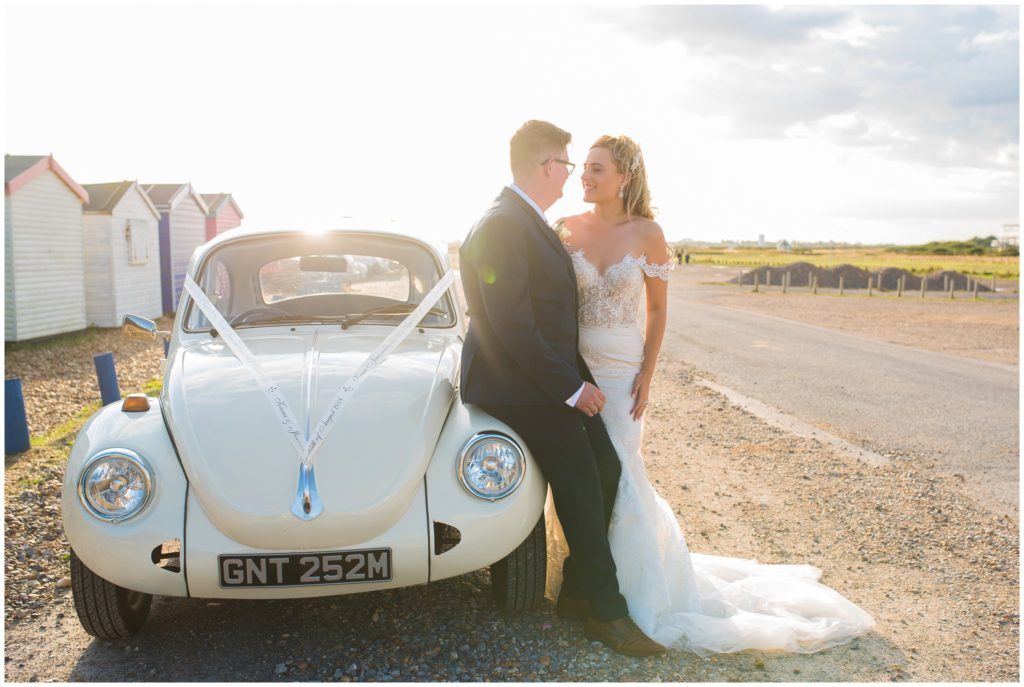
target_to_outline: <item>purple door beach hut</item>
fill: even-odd
[[[5,341],[20,341],[80,330],[86,327],[83,254],[82,205],[90,200],[88,194],[51,156],[23,156],[5,155]]]
[[[162,305],[164,313],[172,313],[175,309],[182,290],[187,266],[194,249],[206,241],[206,219],[208,208],[198,193],[194,191],[190,183],[178,184],[155,184],[143,185],[143,189],[160,214],[159,229],[159,245]]]

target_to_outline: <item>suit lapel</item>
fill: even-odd
[[[579,306],[579,299],[577,279],[570,255],[553,230],[538,214],[529,204],[514,191],[507,187],[502,192],[502,196],[509,202],[513,203],[530,218],[530,223],[533,230],[540,231],[545,240],[564,262],[572,281],[572,295],[574,306],[573,311],[578,314]]]
[[[548,225],[544,221],[531,206],[522,199],[517,193],[506,187],[502,192],[502,196],[514,203],[530,218],[534,229],[540,231],[544,238],[559,255],[565,263],[572,276],[575,290],[575,273],[570,256],[552,228]]]

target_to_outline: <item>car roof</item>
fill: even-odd
[[[325,229],[265,228],[256,229],[239,227],[223,232],[198,248],[193,256],[193,260],[200,260],[211,250],[225,243],[249,238],[276,235],[329,234],[340,234],[379,235],[383,237],[410,239],[431,250],[442,265],[448,265],[448,249],[445,243],[424,238],[398,228],[382,227],[353,222],[340,227]]]

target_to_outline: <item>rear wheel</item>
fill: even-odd
[[[546,579],[547,560],[545,522],[543,513],[536,525],[524,541],[513,551],[504,558],[490,566],[491,587],[496,602],[501,609],[507,611],[523,611],[537,608],[544,596]]]
[[[153,595],[125,589],[110,582],[91,571],[71,550],[71,569],[72,593],[76,612],[83,627],[90,635],[104,639],[121,639],[135,634],[147,619]]]

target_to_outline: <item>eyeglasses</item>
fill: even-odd
[[[549,159],[541,163],[541,166],[545,165],[552,161],[562,164],[566,165],[567,171],[570,176],[573,172],[576,165],[568,160],[564,160],[556,158],[549,158]]]

